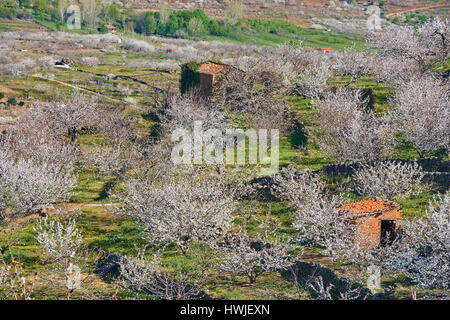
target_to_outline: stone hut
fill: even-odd
[[[331,48],[321,48],[317,50],[320,52],[325,53],[332,53],[335,51]]]
[[[353,223],[357,224],[359,233],[357,236],[362,242],[367,243],[369,247],[385,246],[390,244],[395,239],[401,223],[401,217],[402,211],[401,206],[394,202],[385,200],[379,198],[377,199],[361,201],[345,204],[340,207],[341,212],[345,212],[349,214],[349,216]]]
[[[108,31],[110,33],[116,33],[116,29],[117,29],[115,26],[111,25],[105,25],[105,27]]]
[[[223,85],[222,81],[229,70],[234,67],[230,65],[209,61],[200,66],[198,70],[199,76],[199,89],[201,94],[206,97],[209,97],[214,100],[218,98],[222,93]]]

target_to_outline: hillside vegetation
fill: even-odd
[[[0,20],[0,53],[0,299],[397,299],[448,299],[448,220],[448,175],[449,123],[448,44],[449,24],[437,19],[413,26],[392,26],[362,39],[341,33],[302,28],[278,19],[238,18],[239,22],[231,25],[205,15],[202,10],[170,12],[164,25],[160,13],[135,13],[115,9],[99,18],[99,25],[84,24],[80,30],[68,31],[51,13],[55,8],[43,6],[32,10],[33,20]],[[262,162],[242,165],[201,162],[194,165],[173,163],[176,129],[193,130],[195,121],[202,121],[204,130],[215,129],[219,131],[256,129],[279,130],[279,171],[261,177]],[[393,200],[402,207],[401,233],[386,245],[367,246],[359,240],[361,221],[348,224],[351,214],[341,209],[343,204],[379,198],[388,203]],[[196,88],[180,88],[181,65],[189,63],[197,67],[210,60],[235,66],[224,77],[218,99],[205,98]],[[381,269],[381,288],[367,287],[367,267],[375,265]],[[117,25],[116,34],[102,33],[105,23]],[[276,147],[270,143],[268,155],[276,154]],[[133,30],[128,29],[127,19],[134,19]],[[323,53],[310,48],[334,48]],[[25,2],[17,10],[31,9]],[[223,148],[208,154],[216,157]],[[251,142],[244,140],[246,152]],[[49,30],[36,29],[37,23]]]

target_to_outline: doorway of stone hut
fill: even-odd
[[[380,245],[383,246],[391,245],[395,238],[395,228],[396,224],[395,220],[391,219],[381,219],[380,233]]]

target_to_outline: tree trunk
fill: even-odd
[[[410,288],[411,292],[412,300],[417,300],[416,290],[415,290],[414,286],[411,285]]]
[[[77,131],[76,127],[72,127],[71,130],[71,141],[74,142],[76,141],[77,137]]]
[[[184,245],[180,245],[180,250],[181,248],[182,254],[183,256],[187,256],[187,255],[189,248],[189,247]]]

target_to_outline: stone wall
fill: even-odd
[[[425,172],[425,174],[422,180],[423,183],[430,183],[441,192],[447,191],[450,187],[450,161],[445,161],[440,158],[425,158],[416,160],[404,159],[397,159],[381,160],[384,162],[388,162],[399,161],[403,163],[416,163],[420,165]],[[276,196],[271,191],[274,181],[273,177],[267,176],[265,177],[255,178],[252,182],[256,190],[255,198],[261,201],[277,201]],[[353,163],[351,164],[338,164],[325,166],[321,169],[313,171],[315,173],[320,174],[340,176],[345,176],[352,175],[357,170],[362,167],[362,163]],[[375,164],[375,162],[370,162],[370,164]]]

